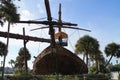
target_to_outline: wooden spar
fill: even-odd
[[[33,24],[37,24],[50,25],[48,24],[55,25],[62,25],[73,26],[77,26],[77,24],[75,24],[67,22],[63,23],[65,22],[59,23],[61,22],[51,21],[53,22],[45,21],[16,21],[13,23],[22,23]]]
[[[75,27],[70,27],[73,26],[77,26],[77,24],[70,23],[62,22],[62,17],[61,4],[59,4],[58,18],[58,19],[57,23],[56,21],[51,21],[52,18],[51,17],[50,9],[49,5],[49,1],[47,0],[45,2],[47,15],[48,17],[48,21],[21,21],[18,23],[28,23],[41,24],[50,25],[46,27],[42,27],[33,29],[30,30],[32,31],[40,29],[51,28],[50,24],[51,26],[52,24],[53,29],[55,27],[59,29],[59,32],[61,32],[61,28],[66,28],[73,29],[86,31],[91,32],[91,30],[89,30],[81,28]]]
[[[64,28],[73,29],[86,31],[91,32],[91,30],[84,29],[82,28],[75,27],[63,26],[58,27],[60,26],[54,26],[52,27],[59,28]],[[29,31],[32,31],[40,29],[45,29],[50,27],[41,27],[39,28],[32,29]],[[60,30],[59,29],[59,31],[60,31]]]
[[[28,36],[23,37],[25,36],[18,34],[9,33],[9,38],[18,39],[22,39],[23,40],[24,39],[30,41],[45,42],[50,43],[52,41],[49,39],[40,38],[36,37]],[[0,37],[4,37],[7,38],[8,36],[8,32],[1,32],[0,30]]]

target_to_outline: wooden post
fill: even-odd
[[[24,45],[24,61],[25,65],[24,63],[25,67],[25,71],[27,74],[28,70],[27,62],[26,49],[26,44],[27,42],[24,37],[24,43],[23,41]],[[25,38],[25,28],[23,28],[23,35]]]

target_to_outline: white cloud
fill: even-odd
[[[21,20],[29,20],[33,18],[34,16],[30,11],[26,10],[22,10],[21,13]]]
[[[44,11],[41,5],[39,3],[37,6],[39,10],[40,14],[44,14]]]

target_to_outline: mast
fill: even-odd
[[[58,18],[58,22],[61,23],[62,23],[61,14],[62,14],[61,9],[61,2],[59,5]],[[61,26],[63,25],[59,25],[59,32],[61,32]]]
[[[51,43],[52,47],[55,47],[55,43],[54,32],[55,32],[53,28],[53,25],[51,24],[52,22],[51,12],[49,2],[48,0],[44,0],[45,2],[46,9],[48,22],[49,22],[49,33],[51,37]]]

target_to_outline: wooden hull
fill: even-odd
[[[33,71],[35,75],[47,75],[56,74],[69,75],[80,74],[84,74],[88,73],[88,69],[86,65],[79,57],[68,50],[58,45],[54,48],[56,49],[54,49],[50,46],[45,49],[41,54],[39,54],[34,63],[33,67]]]

